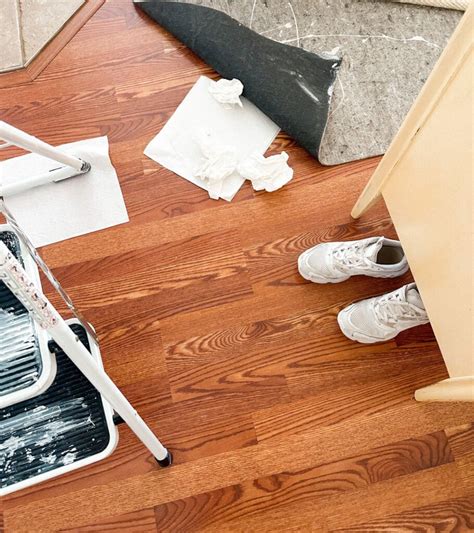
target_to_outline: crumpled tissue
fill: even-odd
[[[271,156],[266,158],[258,152],[253,152],[250,156],[239,163],[237,170],[243,177],[251,181],[254,189],[258,191],[263,190],[269,192],[273,192],[287,184],[293,177],[293,170],[288,164],[288,154],[284,151],[279,154]]]
[[[209,92],[217,102],[221,103],[225,108],[231,108],[236,105],[242,107],[242,103],[239,97],[242,95],[243,89],[243,85],[241,81],[237,79],[228,80],[226,79],[221,79],[209,86]]]
[[[232,147],[219,144],[207,133],[199,142],[203,154],[205,159],[200,168],[196,171],[195,176],[201,179],[206,183],[210,198],[217,199],[221,198],[224,181],[235,172],[238,163],[236,150]]]
[[[203,130],[213,139],[217,139],[222,146],[234,148],[238,162],[247,159],[253,151],[263,155],[279,132],[279,127],[247,99],[241,98],[242,108],[226,109],[209,94],[209,87],[217,83],[207,77],[201,76],[178,107],[166,124],[147,146],[144,153],[150,158],[194,184],[209,191],[209,180],[205,180],[195,174],[201,173],[206,158],[202,151],[200,142]],[[245,181],[236,170],[223,180],[220,193],[220,197],[228,201],[232,199]]]

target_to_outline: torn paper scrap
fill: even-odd
[[[231,80],[221,79],[209,85],[209,92],[214,98],[218,102],[222,104],[227,108],[231,108],[236,105],[242,108],[242,103],[239,97],[240,97],[243,91],[243,85],[241,81],[235,78]]]
[[[107,137],[103,136],[66,144],[58,147],[91,163],[91,170],[87,173],[56,183],[46,184],[7,198],[5,201],[20,226],[30,238],[35,247],[39,247],[127,222],[128,218],[127,212],[118,178],[109,156],[109,146]],[[13,158],[0,162],[0,176],[6,184],[12,181],[40,174],[58,166],[56,161],[32,153],[22,156]]]
[[[206,77],[201,76],[178,107],[175,112],[162,129],[151,141],[145,149],[145,155],[199,187],[208,190],[209,184],[196,175],[203,163],[203,154],[199,143],[203,130],[222,145],[234,147],[238,161],[248,158],[252,152],[264,154],[279,132],[278,126],[256,107],[244,97],[241,97],[242,108],[226,109],[209,94],[209,87],[216,82]],[[245,181],[236,170],[223,181],[220,197],[228,201],[232,199]]]
[[[219,144],[207,133],[199,142],[203,154],[204,162],[195,173],[195,177],[202,179],[206,183],[209,195],[213,199],[219,199],[221,196],[225,180],[235,172],[238,163],[236,150],[232,147]]]
[[[287,184],[293,177],[293,170],[288,164],[288,154],[284,152],[266,158],[258,152],[254,152],[246,159],[241,161],[238,167],[238,172],[245,178],[251,181],[254,189],[258,191],[263,190],[269,192],[273,192]]]

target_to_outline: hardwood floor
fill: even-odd
[[[107,134],[130,217],[130,223],[44,248],[41,253],[99,333],[106,370],[175,455],[175,466],[160,470],[127,427],[121,425],[119,448],[107,460],[7,497],[0,504],[0,532],[47,531],[249,531],[458,532],[474,531],[474,412],[471,404],[417,404],[412,397],[415,389],[448,376],[429,325],[405,332],[394,341],[371,347],[350,342],[339,332],[335,318],[338,310],[354,300],[392,290],[410,279],[387,280],[357,279],[333,287],[307,284],[297,273],[296,258],[301,251],[318,242],[378,235],[395,236],[386,208],[380,203],[359,221],[352,221],[349,211],[379,160],[375,159],[334,167],[322,167],[283,133],[275,140],[272,151],[288,150],[296,178],[282,190],[273,194],[256,193],[246,184],[231,204],[210,200],[206,193],[144,157],[143,148],[165,123],[200,74],[216,75],[176,40],[134,9],[129,0],[108,0],[34,81],[0,89],[0,118],[56,144]],[[13,150],[2,152],[2,158],[16,154]]]

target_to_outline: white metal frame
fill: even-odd
[[[85,328],[90,342],[92,357],[90,353],[70,328],[71,321],[65,321],[42,292],[37,279],[24,269],[2,241],[0,244],[0,280],[4,282],[29,311],[35,322],[57,344],[98,391],[105,400],[104,405],[109,416],[107,416],[111,438],[109,445],[103,453],[82,460],[0,490],[0,496],[99,460],[109,455],[117,445],[117,432],[111,427],[113,411],[119,415],[152,454],[161,466],[169,466],[172,460],[171,455],[105,372],[101,364],[97,338],[95,332],[89,323],[85,321],[52,273],[45,264],[4,203],[5,197],[48,183],[56,182],[88,172],[91,167],[89,163],[62,151],[0,120],[0,140],[5,141],[0,146],[0,150],[13,145],[53,160],[59,164],[46,173],[30,177],[11,184],[0,184],[0,210],[5,216],[12,229],[19,237],[26,261],[34,261],[42,270],[76,317],[78,322]]]
[[[37,381],[29,387],[16,391],[4,396],[0,396],[0,409],[26,400],[40,394],[50,386],[54,379],[56,374],[56,361],[48,349],[48,336],[45,330],[40,327],[34,322],[35,332],[38,340],[38,344],[41,355],[42,365],[42,370],[41,375]],[[21,239],[19,238],[22,259],[25,271],[37,287],[41,288],[41,283],[38,268]],[[0,224],[0,233],[10,231],[16,234],[14,228],[8,224]]]
[[[0,145],[0,149],[15,146],[47,158],[54,160],[57,164],[47,172],[6,184],[0,183],[0,196],[7,197],[44,184],[57,182],[87,173],[91,168],[90,163],[86,162],[75,156],[68,154],[53,146],[3,121],[0,121],[0,140],[5,141]]]
[[[42,292],[35,285],[29,278],[22,266],[8,249],[3,242],[0,242],[0,278],[31,313],[34,319],[61,348],[64,352],[107,401],[115,411],[132,430],[162,466],[167,466],[171,459],[168,451],[142,419],[118,388],[101,367],[91,356],[86,348]]]

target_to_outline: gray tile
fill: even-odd
[[[0,71],[11,70],[22,66],[23,61],[20,34],[19,29],[18,0],[1,0],[0,19]]]
[[[59,31],[68,20],[81,6],[85,0],[19,0],[21,12],[21,26],[25,59],[26,64],[32,60],[38,53]]]

